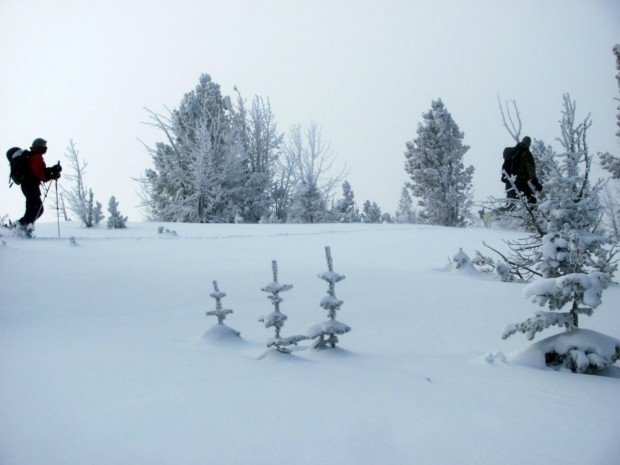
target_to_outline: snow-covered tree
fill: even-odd
[[[361,221],[361,217],[354,196],[352,188],[348,181],[344,181],[342,185],[343,193],[341,198],[335,204],[332,210],[332,217],[335,222],[344,223],[357,223]]]
[[[301,223],[319,223],[326,222],[328,215],[326,205],[326,201],[316,184],[303,180],[298,186],[292,200],[287,216],[290,222]]]
[[[256,95],[252,101],[250,109],[246,109],[245,101],[237,90],[237,104],[233,118],[233,123],[235,134],[235,143],[240,145],[245,173],[239,214],[245,223],[254,223],[268,219],[273,212],[272,207],[272,199],[276,169],[275,165],[282,142],[283,135],[278,132],[274,114],[269,101]]]
[[[109,215],[107,221],[107,225],[108,229],[119,229],[126,228],[126,224],[128,217],[122,215],[118,209],[119,202],[116,201],[115,196],[111,196],[109,200],[108,209]]]
[[[280,303],[284,300],[280,297],[280,293],[292,289],[294,285],[288,284],[280,284],[278,281],[278,266],[275,260],[272,263],[273,281],[263,288],[261,290],[270,294],[268,298],[272,303],[274,307],[274,311],[259,318],[260,322],[264,323],[266,328],[273,327],[275,330],[275,337],[267,340],[267,348],[275,350],[282,353],[292,353],[288,346],[295,345],[300,341],[307,339],[307,337],[301,335],[282,338],[280,333],[283,326],[288,317],[280,311]]]
[[[244,164],[247,160],[245,148],[233,123],[233,108],[230,98],[222,95],[219,85],[214,82],[208,74],[202,74],[196,88],[184,96],[178,108],[170,112],[168,117],[149,111],[151,125],[162,131],[167,141],[156,144],[155,148],[147,148],[154,161],[154,168],[146,171],[142,180],[144,204],[152,219],[164,221],[195,222],[232,222],[243,209],[242,202],[248,174]]]
[[[394,218],[388,213],[386,212],[381,214],[381,223],[391,224],[395,223],[395,222]]]
[[[398,209],[396,213],[395,219],[397,223],[417,223],[417,217],[414,208],[412,199],[409,193],[409,189],[405,186],[404,186],[401,193],[401,197],[399,201]]]
[[[73,186],[69,189],[62,188],[64,193],[67,197],[69,208],[80,220],[84,225],[89,228],[98,224],[104,217],[102,213],[102,205],[94,200],[94,195],[92,189],[87,189],[84,183],[84,176],[86,172],[87,163],[79,159],[79,151],[72,139],[65,154],[69,161],[70,168],[72,172],[65,175],[65,177]]]
[[[599,196],[603,186],[600,181],[593,184],[590,178],[592,158],[588,151],[587,140],[587,131],[591,124],[588,116],[583,122],[576,124],[575,119],[576,106],[567,93],[564,97],[564,109],[561,123],[562,137],[558,139],[565,151],[560,155],[561,162],[557,173],[548,179],[544,198],[537,207],[543,217],[542,230],[548,232],[542,238],[542,255],[539,265],[543,277],[554,277],[577,272],[586,272],[593,269],[609,273],[613,271],[609,263],[607,250],[602,246],[609,241],[598,230],[602,215],[602,207]],[[549,253],[548,248],[563,252]]]
[[[607,185],[604,189],[601,195],[601,199],[603,210],[605,225],[606,229],[609,231],[609,235],[616,243],[620,243],[620,180],[612,180],[610,185]]]
[[[312,122],[304,134],[300,125],[296,125],[292,127],[284,144],[284,158],[283,163],[287,166],[291,184],[288,192],[290,196],[290,206],[287,213],[288,222],[310,223],[325,222],[329,217],[327,209],[333,198],[334,187],[341,182],[346,172],[346,166],[337,175],[330,175],[336,158],[329,144],[323,141],[321,130],[318,124]]]
[[[367,223],[382,223],[382,213],[380,207],[374,202],[371,203],[368,199],[363,205],[363,210],[361,216],[362,222]]]
[[[240,332],[231,328],[224,323],[226,316],[233,313],[233,310],[229,309],[223,309],[222,300],[227,294],[221,291],[220,290],[217,281],[213,280],[213,286],[214,292],[210,293],[210,297],[214,298],[216,302],[216,309],[212,311],[207,311],[206,316],[214,316],[218,318],[218,323],[207,331],[203,337],[206,339],[221,339],[229,337],[236,338],[240,336]]]
[[[334,348],[338,342],[338,336],[351,331],[350,327],[336,320],[336,314],[344,302],[338,299],[335,294],[335,284],[345,279],[345,276],[334,272],[330,247],[328,245],[325,249],[328,271],[317,276],[328,283],[328,291],[321,301],[320,306],[328,312],[328,320],[324,322],[311,326],[308,331],[308,337],[315,340],[311,347],[319,349],[329,347]]]
[[[614,156],[609,153],[600,154],[601,160],[601,165],[612,174],[612,179],[620,179],[620,157]],[[616,44],[612,50],[616,60],[616,69],[619,71],[616,75],[616,79],[619,91],[620,94],[620,44]],[[620,138],[620,105],[616,108],[618,109],[617,120],[617,125],[618,129],[615,135]],[[620,102],[620,98],[616,96],[615,100]]]
[[[602,335],[590,331],[580,334],[578,338],[574,336],[579,328],[579,314],[591,316],[595,308],[601,304],[603,290],[607,287],[610,280],[608,274],[600,272],[573,273],[554,278],[543,278],[529,284],[524,291],[524,296],[541,306],[548,306],[549,311],[539,311],[532,317],[520,323],[507,325],[501,338],[505,339],[518,332],[524,333],[530,341],[538,333],[551,326],[557,326],[565,328],[567,332],[560,336],[567,341],[553,346],[566,346],[563,350],[550,350],[544,354],[548,366],[562,365],[578,373],[590,372],[607,367],[620,358],[620,341],[616,341],[615,351],[600,350],[597,341]],[[567,312],[561,310],[568,306]]]
[[[472,203],[472,177],[474,170],[473,166],[465,167],[462,160],[469,147],[463,144],[463,135],[440,99],[432,102],[431,110],[423,115],[424,122],[418,126],[416,139],[407,143],[405,171],[411,176],[410,187],[414,196],[420,198],[418,203],[422,208],[420,215],[427,223],[449,226],[464,226]]]

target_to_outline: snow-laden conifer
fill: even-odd
[[[412,179],[409,185],[414,196],[420,198],[418,203],[422,208],[420,215],[427,223],[449,226],[463,226],[466,222],[472,202],[472,178],[474,170],[473,166],[465,167],[462,160],[469,147],[463,144],[463,135],[440,99],[432,102],[432,109],[423,115],[424,122],[418,126],[417,136],[413,141],[407,142],[406,161],[405,169]]]
[[[383,216],[380,207],[374,202],[370,202],[368,199],[363,205],[363,211],[361,216],[362,222],[367,223],[383,223]]]
[[[616,341],[616,349],[610,353],[598,351],[597,339],[601,337],[610,338],[591,331],[580,335],[580,343],[576,345],[570,341],[574,339],[575,332],[579,330],[579,315],[591,316],[595,308],[601,304],[603,291],[608,285],[610,276],[601,272],[574,273],[554,278],[541,279],[531,283],[524,289],[524,296],[541,306],[547,306],[550,311],[537,311],[534,316],[520,323],[507,325],[501,338],[505,339],[518,332],[524,333],[530,341],[538,333],[551,326],[565,327],[566,333],[552,337],[556,340],[566,339],[563,345],[569,345],[568,349],[560,352],[556,350],[544,353],[548,366],[562,365],[576,372],[590,372],[607,367],[620,358],[620,341]]]
[[[126,224],[128,217],[122,215],[118,208],[119,202],[116,201],[115,196],[111,196],[109,200],[108,209],[109,215],[107,221],[107,225],[108,229],[121,229],[126,228]]]
[[[354,193],[351,186],[348,181],[344,181],[342,185],[343,195],[342,193],[342,198],[337,201],[332,210],[332,217],[335,222],[344,223],[357,223],[361,221],[360,213],[354,198]]]
[[[221,291],[220,290],[217,281],[213,280],[213,287],[214,291],[210,294],[210,297],[214,298],[216,302],[216,306],[215,310],[205,312],[207,316],[214,316],[218,318],[218,323],[206,332],[203,337],[207,339],[215,339],[213,338],[221,339],[230,336],[236,337],[240,336],[240,332],[231,328],[224,323],[226,316],[233,313],[233,309],[223,309],[222,300],[227,294]]]
[[[413,201],[409,193],[409,190],[405,185],[402,189],[397,211],[395,217],[396,223],[416,223],[417,219],[413,204]]]
[[[609,171],[611,174],[613,179],[620,179],[620,157],[611,155],[610,153],[600,154],[602,167]],[[616,79],[620,96],[620,44],[616,44],[612,50],[616,60],[616,69],[619,71],[616,75]],[[620,138],[620,105],[618,105],[617,124],[618,129],[615,135]],[[620,97],[616,97],[615,100],[620,102]]]
[[[233,108],[230,98],[222,95],[219,85],[207,74],[202,74],[196,88],[184,96],[178,108],[170,112],[168,117],[150,111],[151,125],[161,130],[166,141],[157,143],[155,148],[147,148],[154,161],[154,169],[148,169],[142,179],[144,204],[151,218],[162,221],[195,222],[232,222],[241,209],[240,203],[246,178],[244,145],[238,139],[233,122]]]
[[[350,327],[336,320],[336,315],[344,301],[337,298],[335,292],[335,284],[345,279],[345,276],[337,273],[333,270],[333,260],[331,254],[331,250],[328,245],[325,250],[328,271],[317,276],[328,283],[328,289],[327,293],[320,302],[320,306],[328,312],[328,320],[310,327],[308,331],[308,337],[315,340],[312,345],[313,348],[321,349],[328,347],[334,348],[338,342],[338,335],[346,333],[350,331]]]
[[[280,284],[278,281],[278,266],[275,260],[272,263],[272,269],[273,281],[263,288],[261,290],[270,294],[268,298],[272,303],[274,307],[274,311],[259,318],[260,322],[264,323],[266,328],[274,327],[275,331],[275,337],[267,340],[267,348],[275,350],[282,353],[291,353],[290,345],[296,345],[300,341],[307,339],[306,336],[301,335],[286,337],[282,337],[280,333],[283,326],[288,317],[280,311],[280,304],[283,300],[280,294],[293,288],[292,284]]]

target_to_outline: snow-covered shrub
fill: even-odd
[[[108,210],[109,214],[107,222],[107,229],[119,229],[126,228],[126,222],[128,218],[127,216],[123,216],[118,209],[119,202],[117,202],[114,196],[111,196],[109,200]]]
[[[336,313],[344,303],[335,296],[335,284],[340,281],[344,280],[345,276],[334,272],[330,247],[328,245],[325,249],[328,271],[317,276],[328,283],[328,294],[321,299],[320,306],[328,312],[328,320],[310,327],[308,331],[308,337],[312,339],[316,339],[312,345],[313,348],[321,349],[328,347],[335,348],[338,341],[337,336],[348,332],[352,329],[350,327],[336,320]]]
[[[620,340],[587,329],[577,329],[549,337],[534,344],[525,350],[511,357],[511,362],[517,363],[538,368],[543,368],[547,367],[568,369],[577,373],[592,373],[610,366],[620,359]]]
[[[270,293],[267,299],[271,300],[274,307],[274,311],[259,318],[260,322],[264,323],[266,328],[272,327],[275,328],[275,337],[267,340],[267,349],[274,349],[279,352],[288,354],[292,352],[287,346],[296,345],[300,341],[307,339],[307,337],[300,335],[283,338],[280,333],[285,321],[287,320],[287,316],[280,312],[280,304],[283,300],[279,294],[293,288],[292,284],[280,284],[278,281],[278,266],[275,260],[272,263],[273,282],[272,282],[260,290]]]
[[[510,270],[510,266],[504,262],[499,262],[497,265],[496,272],[500,278],[501,282],[511,282],[514,280],[514,276],[511,274]]]
[[[228,336],[239,337],[241,333],[227,326],[224,322],[226,315],[233,313],[233,309],[224,309],[222,306],[222,300],[227,294],[219,290],[217,281],[213,281],[213,286],[214,292],[210,294],[210,297],[214,298],[216,302],[216,309],[212,311],[207,311],[206,316],[216,316],[218,319],[218,323],[203,335],[206,338],[211,338],[216,337],[220,338]]]
[[[158,234],[162,234],[174,236],[177,236],[177,232],[175,230],[171,230],[168,228],[163,227],[165,226],[158,226],[157,230],[158,232]]]
[[[479,275],[480,271],[474,267],[472,261],[468,255],[460,247],[459,250],[452,258],[451,262],[453,270],[460,273],[472,274]]]
[[[520,323],[507,325],[501,338],[505,339],[518,332],[525,334],[528,339],[532,340],[537,333],[551,326],[558,326],[567,329],[566,337],[571,337],[571,333],[578,329],[579,319],[580,314],[591,316],[595,308],[601,304],[603,290],[608,286],[610,279],[608,274],[601,272],[573,273],[553,278],[544,278],[529,284],[524,290],[524,296],[541,306],[547,306],[550,311],[537,311],[534,316]],[[585,359],[571,349],[563,352],[555,351],[555,356],[551,352],[544,354],[549,365],[556,365],[560,362],[577,372],[587,372],[602,368],[609,365],[605,360],[612,360],[602,354],[598,358],[594,349],[587,350],[588,358],[594,361],[586,370],[583,363]],[[567,311],[560,312],[566,305],[570,306]],[[587,344],[587,339],[582,336]]]

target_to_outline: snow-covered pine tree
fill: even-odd
[[[280,312],[280,303],[284,300],[280,297],[280,293],[292,289],[294,285],[288,284],[280,284],[278,281],[278,266],[275,260],[272,263],[272,269],[273,281],[261,290],[270,294],[268,298],[272,303],[274,307],[274,311],[259,318],[260,322],[264,323],[266,328],[273,327],[275,330],[275,337],[267,340],[267,348],[272,349],[285,354],[291,353],[290,345],[296,345],[300,341],[307,339],[307,337],[302,335],[292,336],[284,338],[280,335],[281,329],[287,319],[286,315]]]
[[[91,213],[90,220],[93,226],[97,225],[105,218],[102,212],[102,206],[100,202],[94,202],[94,195],[92,189],[89,189],[89,194],[88,209]]]
[[[545,278],[561,276],[571,273],[582,273],[595,270],[611,274],[614,269],[608,250],[602,247],[610,241],[598,232],[602,214],[602,207],[599,196],[603,186],[601,181],[592,184],[590,177],[592,158],[588,151],[586,139],[587,131],[591,124],[588,116],[581,124],[575,124],[575,103],[567,93],[564,97],[564,110],[561,122],[562,136],[559,140],[564,149],[558,171],[547,180],[544,199],[539,203],[538,208],[543,217],[542,229],[547,233],[542,237],[542,252],[536,257],[539,261],[538,267]]]
[[[73,173],[65,175],[66,179],[70,181],[73,185],[70,189],[61,188],[67,197],[69,208],[80,220],[87,228],[95,226],[103,219],[102,208],[100,203],[94,201],[94,195],[92,189],[87,189],[84,183],[84,175],[86,171],[87,163],[79,159],[79,152],[72,139],[65,154],[69,161]]]
[[[109,200],[108,209],[109,215],[107,221],[107,229],[121,229],[126,228],[126,224],[128,217],[122,215],[118,209],[119,202],[116,201],[115,196],[111,196]]]
[[[449,226],[464,226],[472,203],[472,177],[474,170],[473,166],[465,167],[462,159],[470,147],[462,144],[464,136],[445,107],[441,99],[432,102],[431,110],[423,115],[424,123],[418,125],[417,138],[407,143],[405,171],[411,176],[410,187],[414,196],[420,198],[419,204],[422,208],[420,215],[427,223]]]
[[[356,204],[352,188],[348,181],[344,181],[342,185],[343,194],[341,199],[336,202],[332,211],[333,221],[341,223],[357,223],[361,221],[359,210]]]
[[[299,223],[321,223],[326,221],[327,215],[325,199],[319,190],[317,185],[312,182],[308,182],[304,180],[298,186],[293,198],[287,215],[290,222]]]
[[[234,139],[241,148],[245,178],[240,199],[239,215],[244,223],[256,223],[260,221],[266,221],[271,215],[272,200],[271,196],[276,172],[276,160],[282,143],[283,135],[278,132],[273,112],[269,101],[257,96],[253,98],[250,109],[246,109],[245,101],[237,90],[237,103],[232,121],[235,134]]]
[[[210,293],[210,297],[214,298],[216,302],[216,309],[212,311],[207,311],[206,316],[216,316],[218,319],[218,323],[213,327],[207,331],[203,337],[209,339],[217,338],[220,339],[227,336],[240,337],[240,332],[231,328],[224,323],[226,316],[233,313],[233,310],[229,309],[224,309],[222,305],[222,300],[227,294],[221,291],[220,290],[217,281],[213,280],[213,286],[214,292]]]
[[[367,223],[382,223],[383,218],[382,217],[382,213],[380,207],[374,202],[371,203],[368,199],[363,205],[363,211],[361,215],[362,222]]]
[[[335,284],[345,279],[345,276],[334,272],[330,247],[326,245],[325,249],[328,271],[317,276],[328,283],[328,291],[321,301],[320,306],[328,312],[328,320],[324,322],[311,326],[308,331],[308,337],[315,340],[311,347],[318,349],[330,347],[335,348],[338,341],[338,336],[346,333],[350,331],[350,327],[336,320],[336,313],[344,303],[335,296]]]
[[[241,204],[247,175],[244,165],[246,159],[245,148],[238,138],[239,132],[234,130],[232,118],[234,111],[230,98],[222,95],[219,85],[214,82],[208,74],[202,74],[196,88],[184,96],[178,108],[170,112],[168,117],[149,111],[152,126],[162,131],[167,141],[156,144],[155,148],[146,147],[154,161],[154,168],[146,171],[142,179],[144,205],[147,209],[151,219],[163,221],[196,222],[232,222],[243,208]]]
[[[563,366],[570,369],[574,372],[587,373],[608,367],[620,358],[620,341],[593,331],[579,329],[579,314],[591,316],[595,308],[601,304],[603,291],[609,284],[609,275],[600,271],[590,273],[573,273],[558,277],[541,279],[529,284],[524,291],[524,296],[541,306],[547,305],[550,311],[538,311],[534,316],[520,323],[507,325],[501,338],[505,339],[518,332],[524,333],[529,340],[534,338],[535,334],[551,326],[565,327],[566,332],[539,342],[538,347],[542,348],[547,366]],[[565,306],[569,307],[568,311],[560,312]]]
[[[612,179],[620,179],[620,157],[611,155],[610,153],[600,154],[602,167],[609,171],[612,175]],[[616,79],[620,95],[620,44],[616,44],[612,50],[616,60],[616,69],[619,71],[616,75]],[[617,124],[618,130],[615,135],[620,138],[620,105],[616,108],[618,109],[617,118]],[[620,102],[620,98],[616,96],[615,100]]]
[[[409,189],[404,185],[401,192],[401,197],[399,201],[398,208],[395,217],[396,223],[416,223],[417,219],[415,211],[413,205],[413,201],[409,193]]]

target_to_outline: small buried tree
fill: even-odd
[[[114,196],[111,196],[109,200],[108,209],[109,214],[107,222],[107,229],[122,229],[126,228],[126,224],[128,217],[122,215],[118,208],[119,203]]]
[[[216,300],[216,310],[206,312],[206,316],[216,316],[218,319],[218,323],[205,333],[204,337],[209,339],[218,338],[223,338],[228,336],[239,337],[241,333],[227,326],[224,322],[226,315],[233,313],[233,310],[229,309],[224,309],[222,305],[222,300],[226,295],[226,293],[220,291],[218,285],[217,281],[213,280],[213,284],[214,292],[209,295]]]
[[[336,313],[344,303],[335,296],[335,284],[340,281],[344,280],[345,276],[337,273],[333,271],[333,262],[330,247],[326,245],[325,249],[328,271],[317,275],[328,283],[328,293],[321,301],[320,306],[328,311],[328,320],[324,322],[311,326],[308,331],[309,338],[316,339],[311,347],[318,349],[329,347],[335,348],[338,341],[337,335],[343,334],[351,331],[350,327],[336,320]]]
[[[268,350],[271,349],[281,353],[290,354],[291,350],[287,346],[296,345],[300,341],[307,339],[307,337],[302,335],[293,336],[285,338],[281,337],[280,333],[285,321],[287,320],[287,316],[280,312],[280,303],[284,300],[278,295],[282,292],[292,289],[294,285],[288,284],[280,284],[278,281],[278,268],[277,261],[273,260],[272,264],[273,282],[272,282],[260,290],[270,293],[268,297],[274,306],[274,311],[264,316],[260,317],[258,321],[263,322],[266,328],[275,327],[275,337],[268,340],[267,345]]]
[[[550,311],[538,311],[534,316],[520,323],[507,325],[501,338],[505,339],[520,331],[531,341],[537,333],[551,326],[565,327],[567,331],[539,342],[537,349],[544,355],[546,366],[564,366],[574,372],[588,373],[608,367],[620,358],[620,341],[593,331],[579,329],[579,314],[591,316],[595,308],[601,304],[603,291],[608,285],[610,279],[608,274],[601,272],[573,273],[558,277],[541,279],[530,284],[524,289],[524,297],[530,298],[541,306],[547,305]],[[567,305],[571,305],[569,311],[559,312]]]

